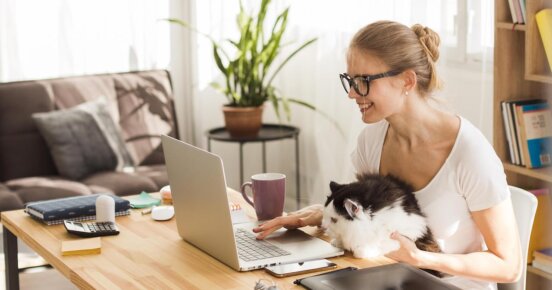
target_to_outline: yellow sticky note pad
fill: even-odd
[[[62,256],[76,255],[101,254],[101,237],[96,237],[94,238],[90,238],[75,240],[66,241],[62,241],[61,248]]]

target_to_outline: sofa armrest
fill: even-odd
[[[17,209],[21,209],[24,207],[24,203],[16,192],[10,190],[7,186],[2,183],[0,183],[0,212],[3,211],[13,210]]]

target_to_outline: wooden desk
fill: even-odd
[[[117,217],[117,223],[121,233],[116,236],[102,237],[102,253],[97,255],[61,256],[61,241],[77,239],[66,232],[63,225],[47,226],[34,220],[21,210],[1,212],[1,219],[4,229],[4,245],[6,268],[6,279],[7,289],[19,289],[19,281],[17,267],[17,238],[22,240],[79,288],[84,289],[253,289],[256,281],[262,279],[274,281],[280,289],[303,289],[292,282],[298,278],[313,275],[308,274],[282,278],[273,277],[262,270],[246,272],[237,272],[181,239],[177,232],[175,218],[165,222],[154,222],[149,215],[142,215],[140,210],[134,210],[129,216]],[[340,267],[355,266],[361,268],[391,263],[391,259],[383,258],[368,260],[356,259],[349,252],[344,256],[330,259]],[[229,190],[230,200],[241,204],[249,216],[254,216],[254,210],[244,202],[240,194],[233,190]],[[308,228],[304,231],[313,234],[317,234],[316,228]]]

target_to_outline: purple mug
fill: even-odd
[[[245,182],[241,187],[241,192],[244,199],[255,208],[256,213],[258,220],[268,220],[282,215],[284,206],[285,194],[285,181],[286,177],[284,174],[276,173],[262,173],[251,176],[251,182]],[[253,194],[253,202],[246,193],[246,187],[251,187]]]

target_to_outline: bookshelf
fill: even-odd
[[[495,31],[494,66],[493,127],[493,141],[496,152],[503,162],[509,184],[526,189],[542,188],[549,187],[552,191],[552,168],[529,169],[524,167],[514,165],[509,162],[509,152],[502,119],[501,108],[501,101],[513,99],[547,98],[552,100],[552,73],[547,62],[542,42],[535,19],[535,14],[543,8],[552,8],[552,0],[526,0],[527,24],[513,24],[507,0],[495,0]],[[527,289],[552,289],[552,274],[546,273],[528,265],[527,276]]]

